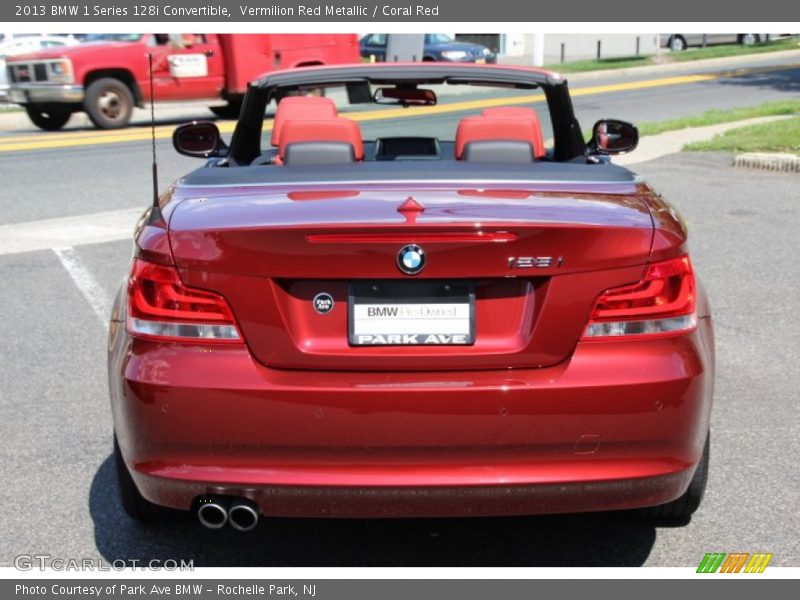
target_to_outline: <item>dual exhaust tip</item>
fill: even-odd
[[[235,529],[243,532],[252,530],[257,526],[259,519],[259,514],[257,506],[253,501],[245,498],[227,498],[223,496],[206,497],[197,499],[198,505],[196,512],[198,519],[203,526],[210,529],[221,529],[228,524]]]

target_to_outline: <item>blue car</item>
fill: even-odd
[[[465,63],[495,63],[497,58],[495,53],[485,46],[474,43],[457,41],[449,34],[434,33],[436,34],[425,34],[422,61],[460,62]],[[387,34],[369,34],[360,39],[360,53],[362,57],[369,58],[374,57],[374,61],[378,62],[386,60]]]

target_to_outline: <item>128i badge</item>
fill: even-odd
[[[327,314],[334,308],[334,300],[330,293],[322,292],[315,296],[312,301],[313,306],[316,312],[320,314]]]

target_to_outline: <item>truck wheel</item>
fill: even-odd
[[[238,119],[242,105],[242,101],[233,101],[223,106],[213,106],[209,108],[215,115],[223,119]]]
[[[101,78],[91,83],[86,90],[84,102],[84,108],[93,124],[97,127],[103,129],[115,129],[127,126],[131,116],[134,104],[133,96],[127,85],[115,78]]]
[[[131,518],[138,521],[149,522],[163,521],[170,514],[170,510],[150,502],[144,498],[136,487],[122,456],[117,440],[116,434],[114,434],[114,458],[118,491],[122,506],[126,514]]]
[[[72,113],[70,110],[62,108],[47,109],[34,105],[26,105],[25,109],[30,120],[39,128],[48,131],[53,131],[61,129],[67,123],[70,118]]]
[[[703,455],[687,490],[682,496],[671,502],[664,504],[643,509],[642,514],[646,519],[661,521],[685,521],[697,510],[703,498],[706,487],[709,469],[710,449],[710,431],[704,447]]]

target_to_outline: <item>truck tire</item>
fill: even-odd
[[[34,124],[41,129],[48,131],[53,131],[61,129],[67,123],[70,118],[72,113],[69,109],[61,108],[46,108],[36,105],[26,105],[25,108],[27,115]]]
[[[86,90],[84,102],[84,108],[90,119],[95,126],[102,129],[115,129],[127,126],[131,117],[134,105],[133,94],[126,84],[114,78],[101,78],[91,83]]]
[[[225,119],[238,119],[242,105],[242,100],[237,101],[230,101],[227,105],[221,106],[215,106],[209,107],[212,113],[213,113],[220,118]]]
[[[702,457],[687,490],[682,496],[671,502],[643,509],[642,516],[650,520],[666,522],[671,521],[686,521],[698,508],[704,495],[708,478],[710,455],[710,431],[707,436]]]

